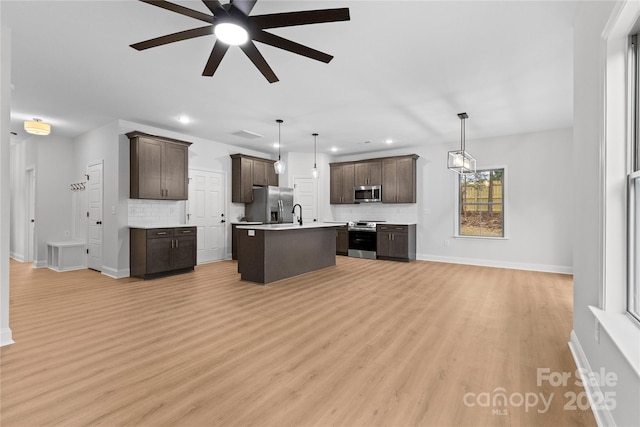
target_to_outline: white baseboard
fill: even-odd
[[[118,270],[106,267],[103,266],[101,273],[109,277],[116,279],[130,277],[130,269],[126,269]]]
[[[49,267],[50,269],[55,271],[58,272],[64,272],[78,270],[86,269],[86,266],[71,266],[69,267],[63,268],[53,267]]]
[[[0,347],[3,346],[12,344],[15,342],[12,338],[12,332],[10,328],[5,328],[0,331]]]
[[[608,408],[598,405],[594,405],[594,401],[599,401],[602,399],[595,399],[594,396],[602,396],[600,388],[597,382],[589,381],[588,377],[594,378],[594,374],[592,370],[576,334],[572,329],[570,336],[570,340],[568,344],[579,372],[581,373],[581,380],[590,403],[593,414],[599,427],[615,427],[616,425],[612,415]]]
[[[441,262],[459,264],[511,269],[555,273],[573,275],[573,267],[569,266],[544,265],[540,264],[518,263],[511,262],[468,258],[448,257],[436,255],[418,254],[416,259],[427,261]]]
[[[48,267],[48,263],[45,259],[44,261],[34,261],[33,263],[33,267],[36,268],[44,268]]]
[[[21,254],[14,252],[10,252],[10,258],[22,263],[25,262],[25,258],[23,254]]]

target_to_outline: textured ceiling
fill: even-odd
[[[1,1],[2,25],[12,29],[12,129],[23,139],[22,120],[37,117],[51,123],[56,134],[72,138],[118,118],[271,153],[278,134],[275,119],[282,118],[282,151],[313,151],[313,132],[318,132],[318,150],[324,153],[337,146],[339,155],[460,140],[460,122],[456,113],[467,111],[467,140],[572,126],[572,23],[578,7],[574,1],[470,1],[281,1],[259,0],[251,15],[349,6],[352,21],[277,29],[269,31],[335,56],[329,65],[258,43],[258,48],[281,81],[270,85],[238,48],[231,47],[213,78],[200,76],[216,37],[212,35],[139,52],[128,45],[170,33],[202,26],[202,22],[136,1]],[[209,11],[201,1],[175,1],[182,5],[205,12]],[[245,129],[265,137],[249,139],[234,134]],[[183,114],[193,121],[185,126],[176,119]]]

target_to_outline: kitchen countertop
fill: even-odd
[[[264,224],[261,222],[243,221],[234,221],[236,222],[231,222],[232,225],[257,225]]]
[[[318,228],[337,227],[338,225],[334,223],[321,223],[315,222],[305,223],[301,226],[296,222],[294,223],[268,224],[256,225],[242,225],[235,227],[238,229],[268,230],[278,231],[285,230],[290,230],[309,229]]]
[[[135,225],[132,224],[128,225],[129,228],[144,229],[171,228],[191,227],[195,227],[195,225],[189,224],[143,224]]]

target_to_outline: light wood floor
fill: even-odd
[[[228,426],[383,426],[595,426],[590,410],[567,410],[568,394],[584,392],[574,384],[575,367],[567,344],[572,324],[572,276],[426,262],[399,263],[338,257],[338,266],[264,286],[240,281],[234,261],[198,266],[193,273],[148,281],[133,279],[114,280],[90,270],[59,273],[46,269],[33,270],[30,264],[11,263],[11,326],[16,344],[1,348],[1,426],[63,425]],[[567,386],[536,385],[537,367],[572,374]],[[547,412],[541,402],[527,411],[519,398],[541,394],[552,402]],[[502,391],[510,400],[506,406],[478,406]]]

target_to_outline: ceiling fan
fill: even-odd
[[[139,51],[184,40],[215,34],[217,38],[202,74],[204,76],[213,76],[230,45],[238,45],[247,56],[270,83],[278,82],[277,77],[255,45],[254,40],[263,43],[326,63],[332,60],[333,56],[265,31],[267,29],[328,22],[350,21],[349,8],[342,8],[289,12],[249,16],[257,0],[232,0],[227,4],[221,4],[219,0],[202,0],[212,15],[163,0],[141,0],[139,1],[206,22],[208,25],[174,33],[130,45]]]

